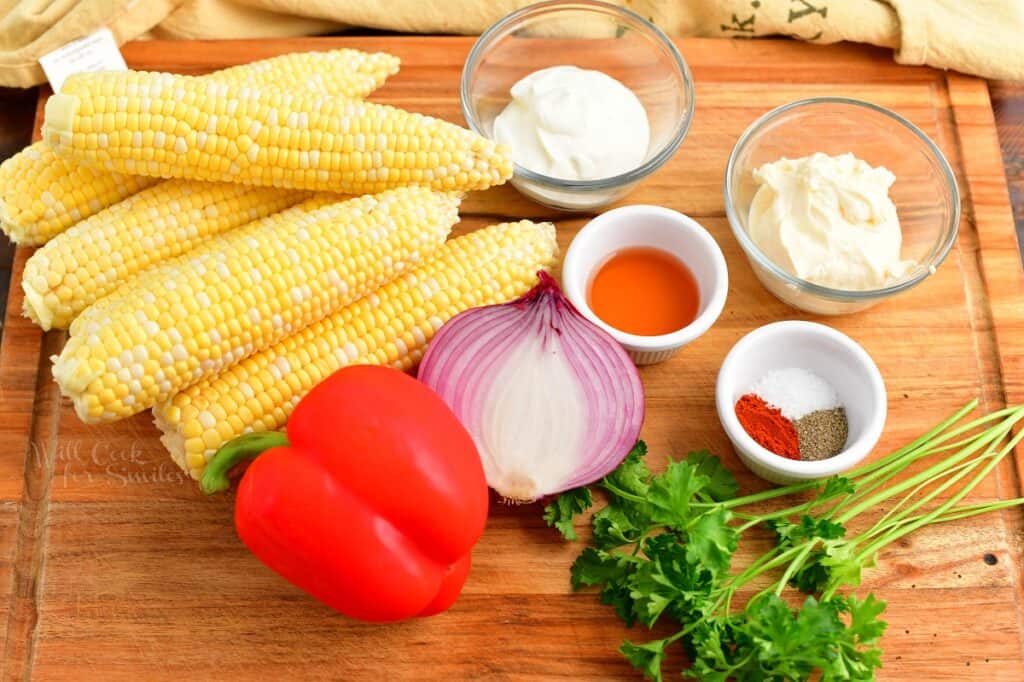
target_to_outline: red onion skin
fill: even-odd
[[[466,392],[474,390],[474,380],[484,384],[495,366],[500,365],[503,353],[518,343],[524,334],[537,333],[544,343],[572,344],[571,352],[563,352],[578,381],[592,388],[596,380],[598,392],[579,407],[590,412],[588,420],[594,427],[588,431],[589,442],[578,470],[555,490],[544,490],[516,501],[527,501],[595,482],[616,468],[637,440],[644,417],[643,387],[637,369],[624,350],[610,335],[582,315],[562,293],[554,279],[541,270],[538,284],[517,300],[508,303],[471,309],[454,317],[439,330],[428,348],[419,368],[419,379],[440,394],[476,439],[474,418],[467,419],[469,409],[479,410],[479,400],[466,401]],[[532,332],[523,327],[530,323],[540,323],[540,327]],[[618,402],[609,404],[609,396],[614,396]]]

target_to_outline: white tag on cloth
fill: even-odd
[[[127,66],[111,31],[107,28],[102,28],[97,31],[84,37],[68,43],[40,57],[39,62],[54,91],[58,92],[69,75],[82,72],[126,70]]]

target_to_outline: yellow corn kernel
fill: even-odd
[[[82,310],[115,290],[128,279],[162,262],[186,252],[212,236],[280,211],[305,199],[309,195],[299,191],[174,180],[145,189],[74,225],[48,242],[27,260],[22,278],[25,314],[44,329],[66,328]]]
[[[275,343],[370,293],[441,246],[456,219],[459,200],[456,195],[409,187],[343,201],[321,196],[208,240],[186,254],[137,275],[108,296],[87,307],[71,324],[69,338],[52,371],[64,395],[70,397],[80,418],[85,422],[111,421],[137,413]],[[144,371],[147,359],[160,363],[152,376]]]
[[[442,120],[360,100],[231,84],[213,88],[196,77],[132,71],[76,74],[67,81],[70,85],[47,101],[43,137],[61,153],[86,162],[107,162],[111,170],[162,176],[356,194],[377,192],[407,184],[417,184],[443,191],[479,190],[505,181],[512,174],[512,164],[504,148],[468,130]],[[183,107],[182,117],[217,119],[217,126],[206,126],[207,135],[217,139],[213,152],[190,136],[173,132],[181,119],[177,114],[164,116],[165,137],[162,145],[147,146],[121,142],[145,131],[118,120],[125,98],[172,99]],[[119,140],[100,152],[88,148],[91,131],[120,132]],[[247,134],[254,126],[258,126],[263,145]],[[321,146],[313,148],[311,132],[322,133]],[[106,97],[96,93],[110,90],[119,93],[119,97]],[[277,151],[277,163],[270,163],[270,151]],[[143,163],[151,153],[158,164]],[[113,124],[106,118],[113,112]]]
[[[0,164],[0,227],[14,243],[32,246],[42,244],[74,224],[157,182],[157,178],[115,173],[103,166],[105,151],[117,140],[112,116],[109,127],[104,130],[89,128],[84,143],[97,157],[97,165],[89,166],[56,155],[48,143],[38,142]],[[212,87],[225,87],[216,84],[232,82],[265,87],[282,87],[288,90],[351,97],[365,97],[383,84],[387,78],[398,71],[398,58],[385,53],[368,53],[348,48],[322,52],[292,53],[218,71],[200,78]],[[128,107],[141,112],[132,123],[143,131],[142,148],[153,148],[155,128],[150,112],[142,112],[141,100],[132,99]],[[150,108],[176,104],[167,100],[151,100]]]
[[[246,432],[280,429],[296,404],[312,387],[337,370],[349,364],[379,364],[409,370],[417,364],[431,338],[445,321],[470,307],[505,302],[525,293],[536,281],[536,271],[553,266],[557,253],[554,225],[524,221],[491,226],[454,239],[442,246],[428,262],[401,276],[367,296],[219,374],[181,392],[152,410],[164,444],[179,465],[197,479],[216,450],[230,439]],[[244,415],[242,429],[233,421],[222,421],[216,415]]]

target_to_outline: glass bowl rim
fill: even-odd
[[[557,178],[532,171],[514,163],[514,178],[560,189],[599,190],[615,188],[634,183],[658,169],[673,155],[687,135],[692,122],[695,105],[695,91],[689,66],[673,42],[661,29],[633,10],[597,0],[549,0],[524,6],[508,14],[484,31],[475,42],[465,62],[460,79],[460,102],[463,116],[472,131],[489,139],[482,131],[470,109],[470,76],[496,36],[511,25],[518,24],[523,17],[572,9],[615,16],[637,23],[667,49],[683,79],[683,92],[687,95],[686,110],[682,117],[682,123],[668,142],[647,161],[633,169],[610,177],[591,180],[573,180]]]
[[[889,109],[864,100],[846,97],[825,96],[801,99],[776,107],[759,117],[744,130],[733,147],[726,166],[723,191],[728,222],[734,235],[746,254],[780,280],[806,292],[831,300],[860,301],[886,297],[912,287],[932,274],[944,262],[957,238],[961,214],[961,196],[955,175],[945,155],[923,131],[906,118]],[[919,139],[938,164],[950,194],[952,210],[937,252],[918,274],[911,278],[883,288],[864,290],[844,290],[820,285],[795,276],[784,270],[765,255],[754,243],[742,226],[735,205],[730,181],[739,155],[768,123],[794,110],[819,104],[840,104],[863,108],[885,116],[901,125]]]

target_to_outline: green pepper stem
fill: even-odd
[[[290,445],[286,433],[277,431],[262,432],[245,434],[230,441],[219,449],[207,465],[200,480],[200,488],[207,495],[223,491],[230,487],[229,472],[242,461],[252,460],[270,448]]]

